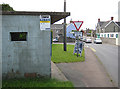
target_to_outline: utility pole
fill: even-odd
[[[67,49],[66,44],[66,16],[64,19],[64,41],[63,39],[64,43],[64,51],[67,51],[66,47]],[[66,0],[64,0],[64,12],[66,12]]]

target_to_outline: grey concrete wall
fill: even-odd
[[[2,70],[3,78],[8,77],[22,77],[26,76],[30,77],[39,76],[50,76],[51,72],[51,64],[50,47],[50,31],[41,31],[39,27],[40,27],[40,21],[39,16],[22,15],[3,15],[2,20]],[[11,41],[10,34],[10,32],[28,32],[27,39],[27,41]]]
[[[120,47],[120,31],[118,34],[118,44]]]
[[[67,37],[67,42],[75,42],[75,39],[73,38]]]
[[[103,43],[109,44],[116,45],[116,38],[101,38]]]
[[[67,42],[75,42],[75,39],[74,38],[70,38],[68,37],[66,38]],[[64,36],[60,36],[62,37],[59,37],[58,41],[61,42],[63,42]]]

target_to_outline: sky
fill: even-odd
[[[84,21],[83,25],[82,25],[81,29],[85,29],[87,28],[91,29],[95,29],[95,27],[98,21],[98,19],[99,17],[101,21],[107,21],[111,19],[111,17],[114,17],[114,21],[118,21],[118,3],[120,0],[66,0],[66,12],[70,12],[71,14],[70,16],[66,18],[67,23],[71,22],[70,21],[70,20],[75,21]],[[64,10],[64,0],[0,0],[0,4],[4,4],[2,3],[8,4],[13,7],[14,10],[19,11],[41,11],[39,12],[43,11],[56,12],[63,12]],[[56,22],[56,24],[60,24],[63,23],[63,20],[59,20],[61,21]]]

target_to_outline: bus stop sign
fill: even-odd
[[[83,23],[83,21],[73,21],[73,23],[77,31],[79,31],[79,30],[81,27]]]

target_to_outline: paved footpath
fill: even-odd
[[[51,61],[51,76],[54,80],[55,79],[63,81],[68,81],[68,80],[64,75],[55,64]]]
[[[97,58],[93,52],[90,48],[85,47],[85,60],[84,62],[68,63],[62,63],[56,64],[58,68],[62,71],[66,78],[72,82],[73,82],[74,86],[77,87],[114,87],[113,83],[111,82],[107,72],[105,70],[103,66]]]

